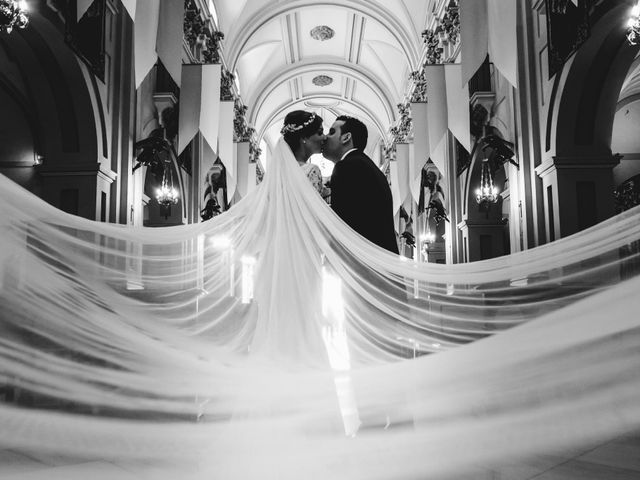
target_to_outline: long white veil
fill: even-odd
[[[640,208],[633,209],[581,233],[538,248],[492,260],[458,265],[418,264],[395,256],[362,239],[340,220],[310,186],[286,144],[279,141],[263,184],[227,212],[201,224],[158,229],[136,228],[92,222],[59,211],[0,176],[0,394],[0,445],[6,448],[99,459],[151,469],[154,478],[230,478],[402,479],[454,475],[510,460],[607,439],[640,426]]]

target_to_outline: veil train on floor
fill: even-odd
[[[491,260],[457,265],[421,264],[395,256],[362,239],[338,218],[311,187],[284,141],[279,141],[263,183],[228,211],[201,224],[155,229],[97,223],[61,212],[0,176],[0,395],[0,443],[4,448],[104,459],[117,463],[167,467],[152,478],[174,477],[177,468],[185,478],[299,478],[390,479],[450,476],[501,461],[604,440],[640,426],[640,208],[629,210],[585,231],[540,247]]]

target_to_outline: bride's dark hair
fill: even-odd
[[[307,138],[317,132],[322,125],[323,121],[322,117],[312,112],[301,110],[296,110],[288,113],[284,120],[284,125],[281,130],[284,139],[294,153],[299,145],[300,138]]]

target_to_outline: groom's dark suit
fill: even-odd
[[[394,253],[398,253],[394,223],[392,194],[386,177],[370,158],[361,151],[356,150],[351,152],[342,160],[336,163],[331,178],[331,206],[338,216],[357,232],[370,241]]]

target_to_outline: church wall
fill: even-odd
[[[136,153],[133,144],[161,125],[156,66],[136,92],[133,75],[133,22],[119,0],[106,0],[105,76],[102,80],[65,41],[63,14],[54,7],[65,2],[38,2],[31,13],[29,27],[0,38],[0,102],[7,113],[0,123],[0,170],[59,208],[79,208],[74,213],[99,220],[142,225],[147,214],[147,224],[166,224],[154,211],[154,191],[144,167],[131,174]],[[546,6],[544,0],[514,0],[518,2],[518,88],[509,84],[496,68],[491,70],[492,95],[485,126],[494,128],[504,139],[514,144],[519,169],[506,163],[495,175],[503,197],[491,217],[507,234],[492,256],[531,248],[577,231],[581,224],[577,219],[577,190],[585,191],[585,183],[592,182],[597,196],[596,221],[612,215],[611,188],[640,173],[640,146],[630,142],[640,117],[639,101],[629,102],[622,110],[616,103],[622,80],[637,51],[627,45],[620,24],[624,23],[628,8],[624,1],[598,2],[598,10],[589,39],[555,76],[549,78]],[[448,261],[464,261],[464,242],[457,224],[487,215],[479,211],[473,193],[479,182],[479,170],[473,164],[469,172],[446,182],[455,238],[448,243]],[[181,193],[188,206],[173,206],[171,223],[198,222],[201,197],[190,173],[174,164],[175,183],[180,177]],[[450,167],[455,164],[455,147],[451,138],[446,151]],[[206,157],[195,145],[192,153],[194,167]],[[448,1],[436,2],[441,16]],[[185,62],[199,62],[194,52]]]
[[[27,28],[4,37],[0,55],[1,89],[31,113],[32,119],[26,118],[30,128],[19,128],[25,132],[21,137],[13,134],[5,144],[24,147],[24,136],[30,133],[34,139],[33,152],[37,165],[31,160],[31,173],[22,172],[15,180],[57,207],[93,219],[126,223],[128,216],[127,193],[129,189],[131,142],[129,122],[131,118],[131,20],[124,14],[122,5],[108,0],[106,4],[106,16],[105,73],[103,78],[94,72],[93,65],[82,60],[66,40],[67,30],[65,5],[54,3],[34,5],[30,12],[30,22]]]
[[[545,149],[542,162],[536,170],[546,187],[551,186],[553,202],[545,204],[557,206],[553,212],[546,211],[547,222],[554,218],[556,230],[547,236],[550,240],[575,233],[614,214],[613,190],[614,186],[614,172],[621,158],[612,152],[612,133],[617,102],[625,76],[637,52],[637,48],[629,45],[620,26],[626,23],[628,9],[624,2],[613,1],[598,4],[590,12],[592,24],[588,38],[555,76],[545,126]]]
[[[34,165],[37,161],[34,136],[29,120],[29,115],[11,93],[4,89],[0,88],[0,103],[3,113],[0,117],[0,172],[19,184],[31,190],[36,190],[38,185],[38,179],[35,174]]]

